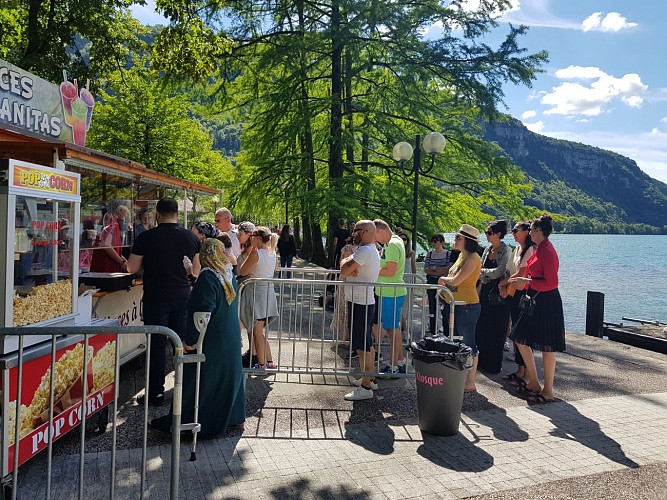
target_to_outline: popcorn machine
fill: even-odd
[[[80,174],[13,159],[0,159],[0,234],[5,234],[6,244],[0,248],[0,263],[4,263],[4,271],[0,276],[0,320],[5,327],[30,325],[35,326],[64,326],[73,324],[77,313],[79,248],[79,239],[74,230],[79,227],[80,185]],[[15,351],[18,347],[18,339],[14,336],[1,336],[0,341],[0,355]],[[45,337],[26,337],[25,347],[51,338]]]

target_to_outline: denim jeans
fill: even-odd
[[[477,322],[479,318],[481,310],[481,304],[473,304],[459,305],[455,306],[454,319],[454,325],[455,335],[463,337],[463,343],[472,348],[473,355],[478,355],[478,350],[475,337]],[[445,303],[442,310],[444,331],[448,333],[449,305]]]
[[[176,302],[155,302],[143,304],[143,313],[144,325],[155,325],[164,326],[170,328],[182,338],[186,331],[187,323],[187,300]],[[166,355],[165,350],[167,343],[167,338],[162,335],[151,335],[150,365],[148,395],[149,399],[163,393],[164,389],[166,364]]]
[[[283,255],[280,256],[280,267],[287,268],[288,268],[292,267],[293,257],[295,256],[291,255],[281,256]],[[293,273],[289,272],[285,272],[286,276],[283,276],[286,278],[291,280],[292,274]]]

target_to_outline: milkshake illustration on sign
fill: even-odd
[[[87,83],[86,88],[82,88],[80,95],[76,78],[73,83],[69,82],[65,69],[63,72],[63,81],[60,86],[61,98],[65,122],[72,130],[73,142],[76,145],[85,146],[86,134],[90,126],[94,104],[94,98],[88,89],[89,85],[89,79]]]

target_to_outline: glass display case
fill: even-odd
[[[4,276],[0,278],[4,292],[0,307],[0,316],[3,326],[39,326],[49,324],[73,324],[76,308],[78,265],[79,259],[72,256],[79,256],[78,239],[73,234],[73,229],[79,226],[80,179],[78,174],[15,160],[0,160],[0,227],[0,231],[7,235],[7,243],[1,251],[5,264]],[[5,353],[15,349],[16,338],[8,337],[0,339],[0,352]],[[25,342],[38,343],[42,338],[31,337]]]

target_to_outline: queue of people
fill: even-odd
[[[238,284],[242,279],[273,278],[280,250],[281,264],[288,264],[296,251],[290,228],[286,224],[279,235],[271,229],[245,221],[235,227],[230,210],[223,208],[215,212],[215,224],[199,220],[189,231],[178,226],[178,204],[169,198],[158,201],[155,217],[158,226],[140,231],[133,243],[129,257],[115,260],[122,271],[144,273],[144,323],[171,327],[181,337],[188,352],[194,352],[203,334],[207,334],[200,348],[209,359],[224,360],[203,369],[200,397],[201,436],[212,436],[244,427],[243,402],[245,398],[242,376],[243,366],[259,370],[277,370],[266,329],[279,315],[274,285],[258,281],[238,292]],[[424,267],[428,283],[446,286],[457,303],[454,310],[455,333],[473,350],[473,365],[466,375],[464,392],[476,392],[476,370],[498,374],[502,367],[503,346],[508,330],[515,345],[517,370],[503,377],[535,403],[553,402],[556,353],[565,350],[563,308],[558,289],[558,257],[549,239],[552,229],[551,217],[545,215],[531,222],[517,222],[511,231],[517,246],[513,251],[502,241],[508,230],[507,221],[495,220],[486,227],[485,234],[488,245],[483,251],[480,245],[481,232],[470,224],[461,225],[454,238],[452,251],[446,248],[443,234],[434,234]],[[345,281],[344,293],[337,297],[332,326],[341,331],[364,376],[354,381],[355,389],[344,397],[351,401],[372,399],[379,383],[370,373],[375,373],[376,351],[384,336],[388,338],[390,357],[378,375],[387,378],[407,372],[401,331],[407,315],[402,303],[412,300],[405,286],[406,277],[417,270],[408,235],[393,230],[382,219],[357,221],[348,238],[339,250],[340,278]],[[158,336],[152,338],[149,380],[146,396],[150,405],[163,405],[166,358],[166,338]],[[445,322],[449,316],[450,294],[429,295],[429,332],[437,335],[436,319],[439,313]],[[184,377],[184,415],[189,416],[194,404],[194,371],[188,368]],[[533,350],[543,351],[544,383],[538,376]],[[152,421],[153,429],[169,432],[170,415]],[[112,239],[119,226],[110,215],[103,237]],[[240,356],[242,327],[248,332],[249,351]],[[374,288],[355,283],[380,283]],[[201,323],[202,313],[208,318],[204,329]]]

